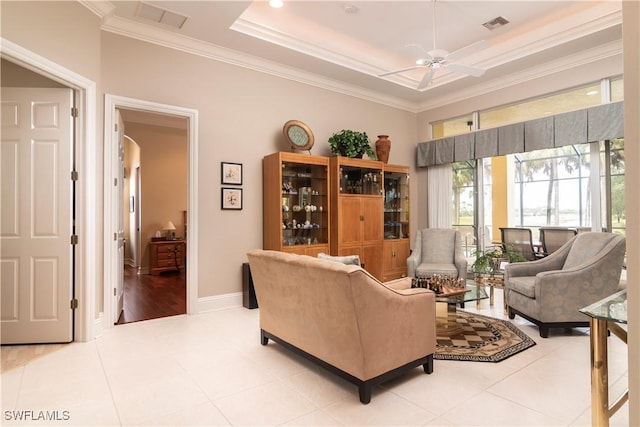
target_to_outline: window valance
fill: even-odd
[[[466,134],[419,143],[417,149],[417,166],[421,167],[537,150],[618,138],[624,137],[623,108],[623,100],[588,108],[494,128],[472,132]]]

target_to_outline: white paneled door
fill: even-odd
[[[72,237],[73,189],[72,182],[73,154],[73,120],[72,116],[73,90],[61,88],[1,88],[1,149],[0,153],[1,181],[0,242],[1,294],[1,344],[64,342],[73,340],[73,256]]]

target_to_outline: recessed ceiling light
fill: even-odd
[[[275,8],[279,8],[283,7],[283,3],[284,4],[282,0],[269,0],[269,3],[270,7]]]
[[[586,93],[587,96],[595,95],[599,93],[597,90],[593,90]]]

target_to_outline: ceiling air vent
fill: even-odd
[[[503,26],[509,23],[507,19],[502,16],[499,16],[483,24],[482,25],[486,28],[491,31],[495,29]]]
[[[136,16],[138,17],[175,28],[181,29],[188,18],[186,16],[145,3],[139,2],[136,12]]]

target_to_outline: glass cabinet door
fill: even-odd
[[[409,238],[409,174],[396,172],[384,172],[384,239],[398,239]]]
[[[346,166],[340,166],[340,192],[344,194],[382,195],[382,174],[380,169],[369,169],[360,167]]]
[[[282,242],[283,246],[322,244],[328,244],[327,166],[304,164],[292,162],[282,162]]]

